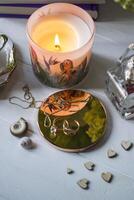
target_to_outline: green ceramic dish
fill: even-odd
[[[95,145],[104,136],[106,128],[107,121],[107,117],[105,109],[101,102],[97,98],[86,92],[79,90],[63,90],[52,95],[42,104],[39,110],[38,115],[38,123],[41,133],[46,140],[51,144],[57,148],[64,151],[71,152],[78,152],[86,150],[91,147]],[[63,124],[65,120],[69,122],[70,127],[75,127],[76,125],[74,122],[75,119],[80,125],[79,129],[75,135],[66,135],[63,130]],[[50,132],[51,127],[50,126],[56,118],[57,122],[56,126],[57,126],[56,136],[52,139]],[[57,106],[61,105],[60,99],[64,100],[63,110],[58,113],[57,110]],[[48,119],[48,127],[44,127],[44,120]],[[73,107],[69,107],[67,102],[72,103],[73,101]],[[84,98],[86,94],[88,98]],[[47,103],[51,101],[51,105]],[[81,94],[81,98],[79,98]]]

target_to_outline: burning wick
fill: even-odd
[[[57,35],[56,33],[54,42],[55,46],[55,49],[59,51],[60,50],[61,50],[60,44],[60,40],[58,34]]]

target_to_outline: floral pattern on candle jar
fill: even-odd
[[[63,88],[66,87],[70,87],[80,82],[86,75],[88,71],[87,63],[88,65],[88,60],[87,56],[84,57],[81,62],[78,66],[74,66],[74,64],[72,60],[70,59],[66,59],[62,61],[60,61],[52,56],[48,59],[44,56],[43,57],[43,63],[40,63],[37,55],[35,51],[32,47],[30,47],[31,57],[31,59],[33,67],[34,72],[41,81],[46,84],[53,87],[59,87]]]
[[[88,63],[91,57],[95,33],[95,26],[94,22],[92,18],[89,14],[79,7],[72,4],[66,3],[53,3],[47,5],[40,8],[31,15],[28,21],[27,26],[27,34],[28,40],[34,72],[39,79],[43,83],[53,87],[68,88],[77,84],[85,77],[88,71]]]

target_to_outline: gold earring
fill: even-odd
[[[57,121],[56,117],[53,121],[53,122],[50,128],[50,135],[51,139],[53,139],[57,136],[56,132],[57,132],[56,119]]]
[[[44,126],[47,128],[51,127],[51,121],[50,117],[46,114],[44,114],[45,116],[44,122]]]
[[[72,136],[76,135],[79,130],[80,126],[79,122],[76,120],[74,120],[75,124],[76,124],[76,128],[75,129],[70,127],[70,125],[68,121],[66,119],[63,123],[63,131],[65,135]]]

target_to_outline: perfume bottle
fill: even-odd
[[[124,53],[119,59],[115,67],[113,67],[107,71],[106,88],[108,90],[106,90],[109,97],[112,102],[123,118],[128,119],[134,118],[134,43],[133,43],[131,44],[130,44]]]

